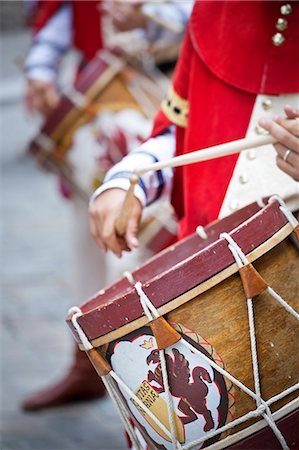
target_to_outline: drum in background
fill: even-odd
[[[106,171],[147,138],[150,133],[152,125],[151,119],[159,108],[160,102],[165,92],[168,79],[164,74],[156,69],[145,72],[135,60],[130,62],[123,57],[103,49],[82,71],[74,87],[64,93],[59,104],[47,119],[38,135],[30,144],[29,151],[42,166],[60,175],[64,181],[64,192],[68,192],[69,187],[87,202],[92,193],[103,181]],[[177,230],[177,224],[174,212],[169,203],[164,202],[149,208],[143,218],[140,238],[145,259],[175,241]],[[140,257],[134,261],[142,261]]]
[[[75,85],[64,92],[58,105],[46,120],[39,133],[30,144],[29,151],[40,163],[59,172],[63,176],[69,178],[76,187],[76,174],[71,171],[67,164],[66,155],[72,147],[75,131],[85,124],[91,122],[104,111],[120,111],[124,109],[133,109],[141,112],[144,117],[152,118],[158,109],[165,90],[166,77],[159,72],[160,79],[155,69],[152,74],[142,71],[142,67],[136,68],[122,57],[103,49],[82,71]],[[77,185],[78,191],[82,188]]]
[[[217,448],[272,448],[287,448],[284,438],[291,449],[299,446],[296,425],[298,421],[298,347],[299,259],[298,251],[289,238],[295,228],[298,236],[298,222],[274,197],[263,209],[254,203],[210,225],[153,257],[146,263],[86,302],[76,314],[70,313],[67,320],[79,347],[85,348],[92,362],[110,390],[121,411],[125,424],[127,415],[132,415],[135,426],[139,429],[150,448],[173,448],[172,440],[175,435],[182,449]],[[248,262],[254,263],[255,270]]]

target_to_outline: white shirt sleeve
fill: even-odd
[[[102,193],[107,190],[113,188],[120,188],[125,190],[129,189],[130,184],[129,180],[135,168],[160,161],[164,161],[174,156],[175,152],[175,132],[174,127],[170,127],[166,133],[150,139],[132,151],[117,164],[115,165],[107,172],[103,185],[96,190],[91,197],[90,204]],[[139,177],[139,183],[135,188],[135,196],[139,199],[143,206],[149,205],[159,199],[164,199],[169,198],[172,188],[173,171],[170,167],[162,170],[147,173]]]
[[[55,82],[57,77],[57,72],[59,64],[64,54],[72,45],[72,19],[72,9],[70,4],[64,4],[39,32],[38,32],[34,38],[33,43],[25,62],[25,69],[28,79],[36,79],[47,82]]]
[[[194,0],[186,0],[182,1],[174,0],[168,3],[145,2],[141,9],[150,16],[154,16],[166,23],[171,24],[179,31],[176,32],[172,31],[160,25],[154,21],[149,20],[147,24],[146,33],[147,39],[151,42],[155,42],[162,39],[164,43],[172,43],[181,41],[188,21],[192,11],[194,3]]]

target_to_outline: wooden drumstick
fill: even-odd
[[[130,186],[128,191],[127,191],[125,199],[121,210],[120,215],[116,221],[115,225],[116,231],[118,236],[124,236],[126,231],[127,225],[127,223],[132,211],[134,202],[135,200],[134,195],[134,191],[136,184],[138,184],[139,179],[137,175],[133,175],[130,179]]]
[[[129,218],[133,207],[134,197],[134,190],[135,186],[138,182],[138,177],[150,171],[155,171],[170,167],[178,167],[184,165],[205,161],[241,152],[253,148],[257,148],[265,145],[277,143],[276,139],[270,135],[265,135],[254,138],[247,138],[234,141],[195,151],[163,161],[136,168],[133,175],[130,180],[131,184],[123,204],[120,216],[117,220],[116,225],[117,234],[122,237],[125,233],[128,219]]]
[[[257,148],[265,145],[277,143],[276,139],[270,135],[266,135],[255,138],[246,138],[214,146],[204,149],[195,151],[169,159],[165,161],[155,163],[137,168],[133,172],[139,176],[150,171],[155,171],[170,167],[176,167],[209,160],[241,152],[253,148]]]

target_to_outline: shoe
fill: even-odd
[[[81,401],[94,399],[103,397],[106,391],[103,383],[90,362],[85,352],[80,350],[77,347],[75,354],[75,359],[73,364],[68,372],[59,382],[32,395],[25,399],[21,406],[24,411],[35,411],[69,404]]]

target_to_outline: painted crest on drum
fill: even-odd
[[[175,413],[174,420],[178,440],[182,443],[187,443],[205,436],[209,432],[222,426],[231,419],[234,400],[231,385],[227,385],[223,377],[205,360],[199,355],[192,352],[180,342],[166,350],[166,361],[170,391],[173,399]],[[110,344],[107,355],[114,370],[142,402],[159,420],[170,432],[166,395],[159,355],[155,339],[149,327],[144,327]],[[140,406],[137,402],[121,389],[124,398],[132,413],[151,439],[161,448],[172,449],[171,439],[161,428]],[[197,334],[176,324],[176,329],[183,333],[185,339],[212,360],[211,352],[218,365],[223,366],[223,361],[211,346]],[[198,448],[206,446],[219,439],[218,435],[214,440],[204,441]]]

